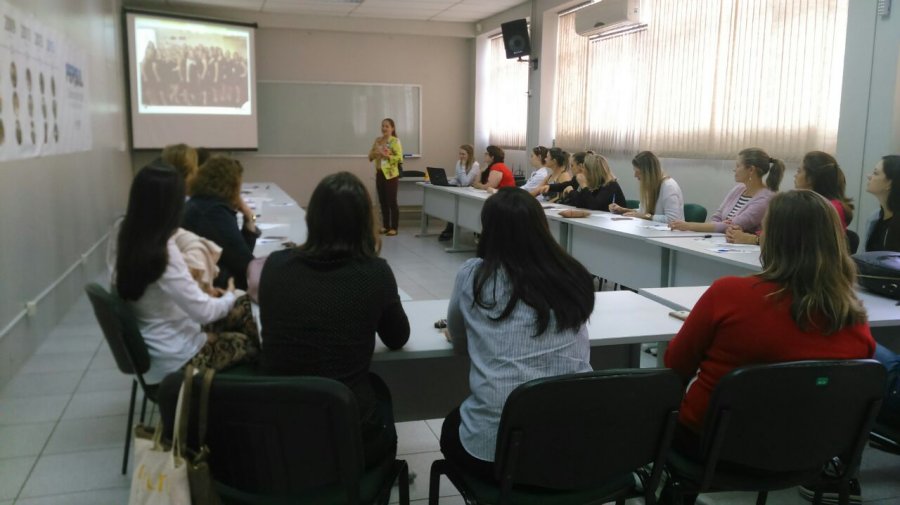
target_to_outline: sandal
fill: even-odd
[[[390,229],[384,234],[387,236],[396,236],[398,233],[396,229]]]
[[[378,233],[383,235],[387,233],[388,231],[388,229],[386,228],[380,228],[378,231]]]

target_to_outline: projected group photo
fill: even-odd
[[[141,88],[139,95],[142,107],[165,106],[198,107],[226,107],[240,108],[249,100],[248,87],[248,63],[246,54],[247,38],[216,35],[207,35],[169,30],[156,30],[156,40],[148,40],[136,67]]]

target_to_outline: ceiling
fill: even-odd
[[[149,3],[159,6],[186,5],[231,8],[270,14],[280,14],[367,18],[380,18],[398,20],[436,21],[449,22],[466,22],[473,23],[487,18],[523,3],[526,0],[156,0]]]

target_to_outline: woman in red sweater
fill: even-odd
[[[679,447],[702,431],[704,417],[711,394],[720,379],[734,369],[745,365],[819,359],[855,359],[872,357],[875,348],[864,310],[853,289],[856,269],[849,255],[842,225],[828,200],[810,190],[797,190],[779,194],[772,198],[763,225],[761,257],[763,272],[749,277],[724,277],[713,283],[696,304],[679,333],[670,344],[665,356],[665,364],[689,382],[681,407],[680,420],[683,429]]]
[[[486,148],[484,163],[486,167],[478,178],[473,182],[473,187],[480,189],[485,189],[490,191],[505,187],[515,187],[515,182],[514,177],[510,169],[504,164],[505,154],[501,148],[491,145]]]

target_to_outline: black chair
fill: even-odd
[[[627,199],[626,202],[626,207],[630,209],[638,209],[640,205],[640,201],[638,200]]]
[[[425,177],[425,173],[424,171],[412,170],[403,170],[401,174],[401,177]]]
[[[707,209],[699,204],[687,203],[683,206],[684,217],[686,222],[691,222],[704,223],[707,216]]]
[[[132,384],[122,468],[123,476],[127,471],[128,457],[131,441],[137,390],[139,384],[144,396],[139,420],[143,423],[148,398],[151,402],[157,403],[157,385],[147,385],[142,375],[150,368],[150,357],[145,343],[130,308],[115,294],[107,291],[95,282],[84,287],[93,308],[94,313],[121,373],[134,376]]]
[[[523,175],[514,175],[514,182],[516,186],[516,187],[520,187],[524,185],[527,181],[525,176]]]
[[[900,426],[893,426],[885,424],[876,423],[869,435],[870,444],[873,448],[900,455]]]
[[[859,235],[855,232],[847,228],[846,235],[849,249],[851,254],[855,254],[858,250],[860,243],[860,239]]]
[[[736,369],[721,379],[712,395],[706,415],[698,455],[690,456],[672,449],[667,465],[671,477],[664,492],[671,492],[674,503],[682,503],[683,496],[716,491],[749,491],[758,493],[757,505],[765,504],[768,492],[804,484],[822,482],[822,469],[837,456],[841,458],[843,471],[833,477],[842,493],[840,504],[849,502],[849,480],[857,474],[866,440],[881,404],[885,381],[885,367],[873,360],[847,360],[843,361],[807,361],[749,366]],[[813,503],[819,503],[822,495],[819,491]]]
[[[209,448],[209,463],[217,490],[224,504],[258,505],[267,504],[329,504],[388,503],[393,483],[399,479],[400,504],[409,504],[409,478],[407,462],[390,457],[368,471],[364,469],[363,449],[357,404],[353,392],[341,382],[321,377],[240,376],[217,374],[210,390],[206,444]],[[160,412],[167,432],[171,433],[178,393],[183,379],[183,372],[168,375],[160,387]],[[187,443],[196,449],[198,404],[192,408]],[[194,387],[199,390],[202,378],[196,375]]]
[[[665,369],[629,369],[600,371],[533,380],[518,387],[509,396],[503,410],[498,434],[495,464],[495,482],[488,482],[468,474],[447,460],[437,460],[431,466],[429,504],[438,504],[440,475],[445,474],[469,503],[552,503],[556,505],[594,503],[615,499],[621,505],[627,497],[640,495],[634,488],[634,472],[653,462],[652,472],[641,472],[646,503],[655,504],[655,493],[676,422],[682,394],[682,383],[673,371]]]

